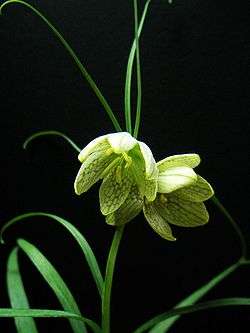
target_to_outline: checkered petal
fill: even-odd
[[[97,151],[99,152],[93,152],[83,163],[76,177],[74,184],[75,193],[79,195],[85,192],[100,179],[103,172],[111,162],[113,158],[112,156],[106,154],[102,151]]]
[[[176,155],[170,156],[158,162],[157,165],[160,172],[164,172],[165,171],[169,168],[176,167],[184,166],[192,168],[194,168],[199,165],[200,161],[200,158],[198,154],[179,154],[181,155]]]
[[[128,196],[127,197],[124,202],[115,212],[110,214],[106,216],[106,223],[110,224],[111,225],[119,226],[124,224],[132,220],[139,214],[142,209],[143,205],[143,200],[136,186],[132,186]]]
[[[154,204],[155,203],[147,203],[146,205],[145,203],[143,209],[146,220],[156,233],[157,233],[163,238],[167,240],[173,241],[176,240],[172,233],[171,229],[169,225],[165,219],[160,215]]]
[[[196,202],[186,201],[173,194],[166,195],[160,194],[157,199],[154,203],[156,208],[160,214],[168,223],[183,227],[194,227],[206,224],[209,220],[209,216],[205,206],[202,202]]]
[[[197,181],[193,184],[184,188],[177,190],[175,193],[177,196],[185,200],[196,202],[201,202],[207,200],[213,196],[214,194],[213,188],[211,186],[206,180],[201,177],[202,176],[197,175]]]
[[[103,215],[107,215],[112,213],[118,209],[122,205],[126,199],[130,191],[132,184],[132,179],[127,169],[121,167],[120,165],[114,167],[104,179],[101,185],[99,192],[100,205],[101,211]]]

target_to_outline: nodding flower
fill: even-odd
[[[200,176],[195,173],[193,169],[200,164],[200,157],[196,154],[184,154],[171,156],[164,159],[157,163],[158,172],[157,185],[157,194],[154,200],[149,201],[146,197],[143,197],[136,186],[131,187],[130,193],[122,205],[114,212],[106,216],[106,222],[111,225],[119,226],[129,222],[143,210],[145,218],[154,231],[165,239],[173,241],[177,239],[173,236],[170,224],[183,227],[194,227],[206,224],[210,218],[203,202],[213,196],[214,192],[210,184]]]
[[[74,186],[76,194],[80,195],[85,192],[98,181],[102,180],[99,192],[100,206],[102,214],[107,215],[113,213],[123,205],[130,193],[132,188],[136,187],[142,197],[145,197],[150,202],[156,198],[157,189],[158,169],[151,151],[146,144],[135,139],[128,132],[119,132],[101,136],[90,142],[80,153],[78,157],[82,164],[75,180]]]

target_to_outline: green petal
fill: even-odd
[[[93,152],[83,163],[76,177],[74,184],[75,193],[79,195],[85,192],[94,184],[100,179],[103,172],[108,166],[112,161],[115,158],[111,155],[106,155],[104,151],[100,151],[98,152]]]
[[[144,191],[143,196],[144,194],[148,201],[154,201],[156,197],[157,193],[158,185],[157,179],[152,179],[154,180],[145,180],[145,182]]]
[[[183,227],[194,227],[206,224],[209,220],[209,216],[205,206],[203,203],[197,202],[186,201],[180,198],[173,193],[168,195],[160,194],[155,201],[155,205],[158,211],[165,220],[172,224]]]
[[[119,226],[124,224],[132,220],[139,214],[142,209],[143,205],[143,200],[136,186],[132,186],[128,196],[127,197],[123,204],[113,213],[106,216],[106,222],[111,225]]]
[[[157,233],[163,238],[167,240],[173,241],[177,239],[172,235],[171,227],[170,229],[170,227],[166,221],[162,217],[158,212],[154,204],[155,203],[146,203],[148,204],[144,204],[143,209],[145,217],[149,224],[154,230]]]
[[[107,140],[107,135],[103,135],[103,136],[98,137],[93,140],[79,153],[78,158],[82,164],[91,153],[96,152],[110,148],[110,146]]]
[[[164,172],[167,169],[171,167],[175,167],[184,166],[192,168],[194,168],[199,165],[200,161],[200,158],[198,154],[179,154],[181,155],[176,155],[170,156],[158,162],[157,165],[160,172]]]
[[[197,178],[197,176],[195,172],[194,172],[192,168],[184,166],[180,167],[181,166],[177,167],[174,167],[168,168],[163,172],[160,173],[158,179],[158,192],[163,193],[169,193],[181,188],[192,184],[196,182]]]
[[[101,185],[99,192],[100,205],[101,211],[103,215],[107,215],[112,213],[118,209],[122,205],[126,199],[129,193],[132,184],[132,180],[128,170],[121,166],[121,164],[114,167],[110,172],[104,179]]]
[[[213,196],[214,192],[210,184],[204,179],[201,176],[197,175],[197,182],[193,184],[182,189],[176,190],[175,194],[185,200],[197,202],[201,202],[207,200]]]

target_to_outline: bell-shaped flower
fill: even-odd
[[[85,192],[94,184],[99,180],[103,180],[99,191],[100,207],[103,215],[107,215],[116,211],[126,200],[132,188],[136,187],[142,197],[146,197],[149,202],[155,199],[157,190],[158,167],[148,146],[142,142],[138,141],[126,132],[120,132],[105,135],[97,138],[90,142],[80,153],[78,157],[82,165],[76,177],[74,185],[76,194],[80,195]]]
[[[146,219],[151,227],[162,237],[168,240],[175,240],[171,228],[169,224],[184,227],[194,227],[206,224],[208,222],[209,216],[203,201],[209,199],[214,193],[210,184],[200,176],[195,173],[193,169],[201,162],[198,154],[184,154],[171,156],[157,163],[159,172],[158,181],[158,192],[154,201],[149,202],[147,198],[143,198],[138,190],[134,187],[132,187],[129,195],[119,209],[106,217],[106,223],[113,225],[121,225],[131,220],[142,210]]]

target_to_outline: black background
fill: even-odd
[[[143,84],[142,123],[139,138],[150,146],[157,160],[176,153],[198,152],[203,160],[197,171],[212,183],[217,195],[235,218],[249,242],[250,238],[248,173],[249,108],[250,6],[249,1],[176,0],[171,7],[165,0],[152,0],[141,41],[142,72]],[[44,211],[54,213],[71,221],[89,239],[103,270],[114,230],[105,224],[98,208],[98,185],[79,198],[74,193],[72,185],[79,166],[76,152],[59,138],[47,137],[36,139],[28,151],[22,151],[22,141],[36,131],[53,129],[64,132],[82,147],[97,136],[114,131],[112,125],[100,104],[61,45],[39,18],[21,6],[13,5],[5,9],[0,21],[1,61],[0,65],[1,135],[1,197],[0,224],[21,213],[32,211]],[[112,317],[113,332],[127,333],[147,319],[170,308],[180,300],[231,264],[241,255],[237,237],[228,222],[209,201],[207,205],[211,217],[208,225],[194,230],[173,229],[179,241],[173,243],[163,240],[152,231],[142,215],[128,225],[120,248],[114,280]],[[82,60],[110,103],[119,120],[123,123],[123,91],[127,58],[133,35],[133,1],[97,1],[56,1],[32,1],[60,30]],[[5,271],[7,257],[17,238],[23,237],[37,246],[57,268],[67,282],[86,316],[99,320],[99,301],[95,286],[78,247],[62,227],[44,218],[37,218],[16,225],[6,233],[6,245],[0,248],[0,307],[9,307],[5,287]],[[227,325],[227,332],[245,332],[250,322],[249,307],[212,310],[183,317],[173,328],[171,332],[222,332]],[[20,265],[31,306],[35,308],[60,308],[52,293],[27,258],[20,252]],[[250,268],[242,268],[214,289],[204,300],[222,297],[250,296],[249,282]],[[38,320],[40,332],[69,332],[70,328],[65,320]],[[14,326],[10,319],[0,319],[0,332],[14,332]],[[146,1],[139,1],[140,13]]]

